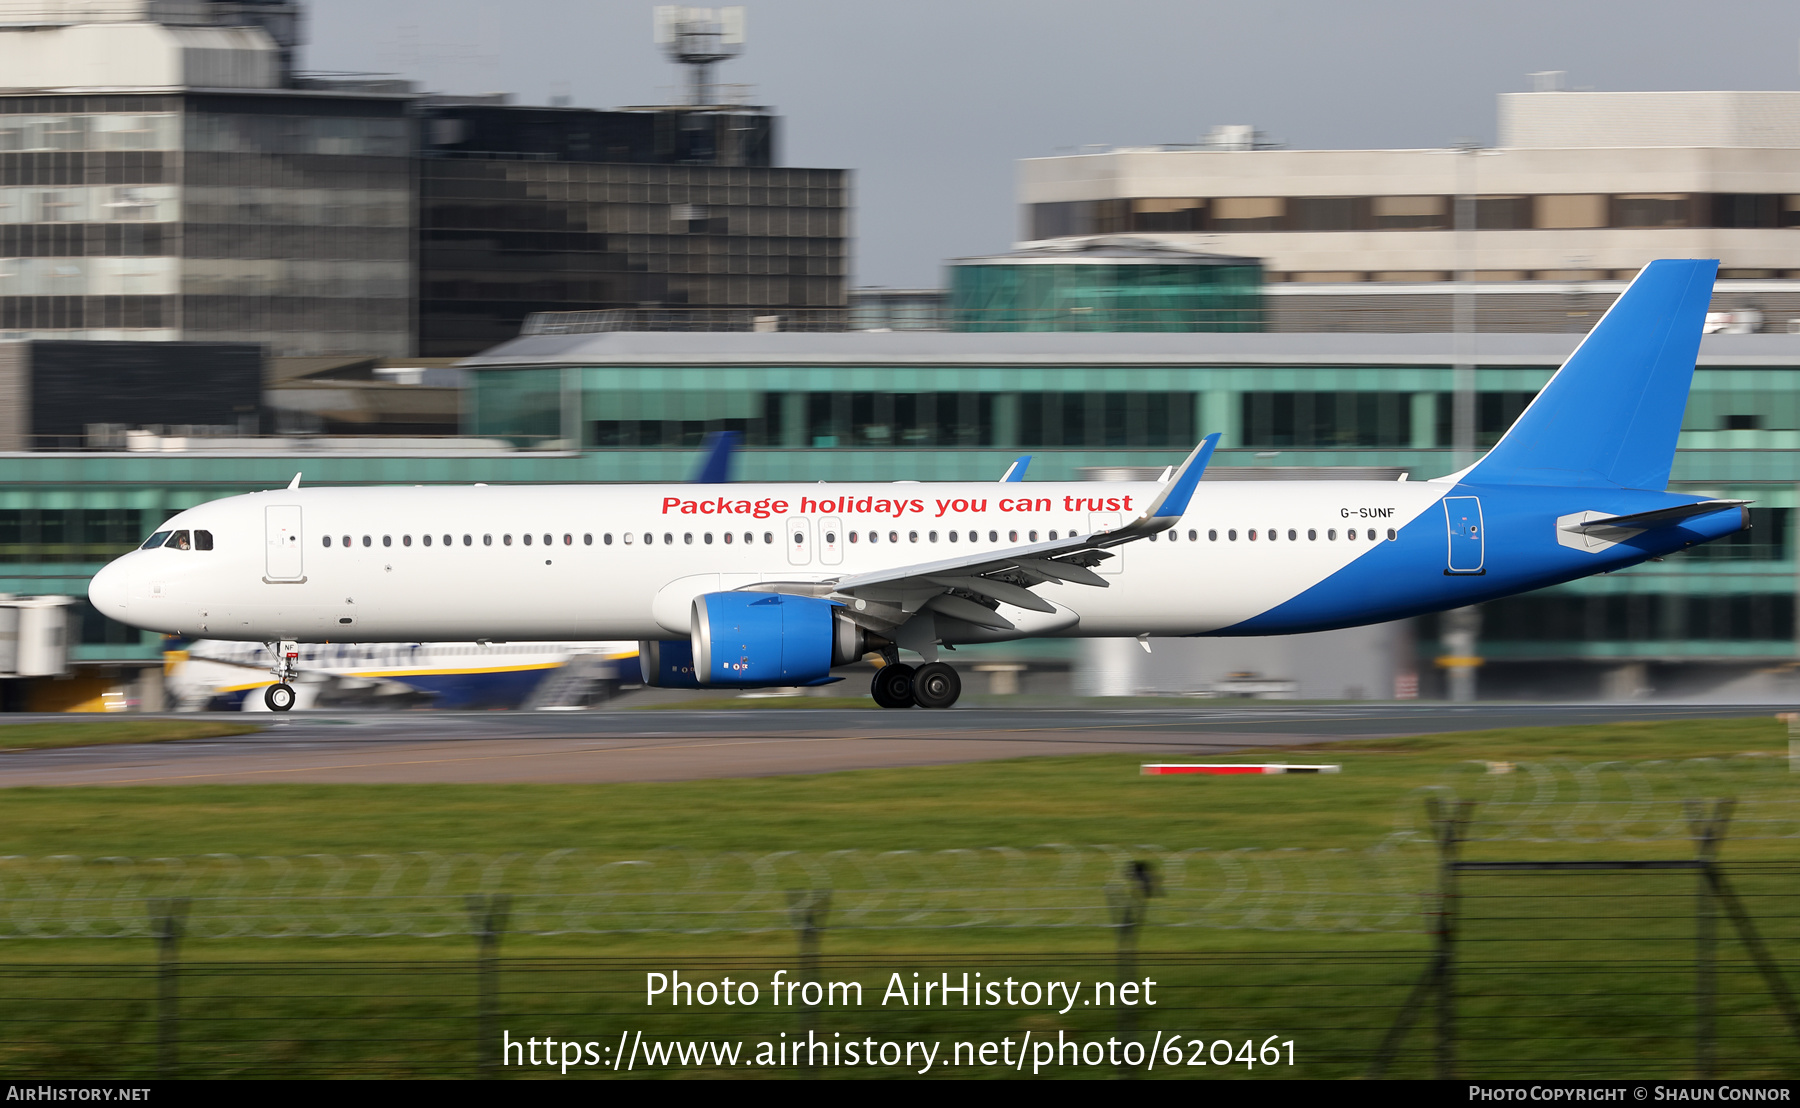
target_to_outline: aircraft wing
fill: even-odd
[[[1090,568],[1113,556],[1107,549],[1144,538],[1173,527],[1184,512],[1220,436],[1214,433],[1198,445],[1159,494],[1135,519],[1116,529],[997,550],[973,551],[967,555],[792,586],[770,581],[751,587],[759,591],[805,591],[858,601],[849,613],[860,622],[891,627],[904,622],[917,612],[926,609],[982,626],[1011,630],[1015,625],[994,610],[1001,603],[1050,614],[1056,607],[1030,590],[1049,581],[1105,588],[1110,583]]]

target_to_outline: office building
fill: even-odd
[[[383,86],[336,88],[291,76],[294,4],[211,3],[206,0],[12,0],[0,33],[0,240],[0,337],[260,342],[276,355],[407,354],[412,346],[412,128],[407,97]]]
[[[732,107],[682,106],[613,111],[426,100],[420,163],[419,354],[464,357],[507,341],[535,311],[610,310],[617,326],[676,330],[812,329],[842,329],[846,317],[850,203],[848,171],[782,167],[775,160],[776,120],[764,111]]]
[[[1724,281],[1758,281],[1754,291],[1721,296],[1717,308],[1759,311],[1764,326],[1781,327],[1800,315],[1800,92],[1541,92],[1500,95],[1498,144],[1494,149],[1302,150],[1260,148],[1238,136],[1189,147],[1117,148],[1107,152],[1028,159],[1018,165],[1023,239],[1034,242],[1113,233],[1151,236],[1199,250],[1262,258],[1271,330],[1452,330],[1454,275],[1474,281],[1477,330],[1583,331],[1637,269],[1657,257],[1719,257]]]

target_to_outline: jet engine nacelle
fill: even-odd
[[[751,687],[804,685],[828,679],[832,666],[853,663],[865,654],[865,632],[844,614],[840,606],[819,598],[756,592],[725,592],[701,595],[692,602],[691,649],[694,670],[700,685]]]
[[[651,687],[692,689],[699,687],[689,639],[668,641],[646,640],[639,642],[639,664],[643,684]]]

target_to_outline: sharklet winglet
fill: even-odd
[[[1143,518],[1178,518],[1186,512],[1188,504],[1220,439],[1220,433],[1215,432],[1201,441],[1182,464]]]

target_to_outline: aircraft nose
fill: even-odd
[[[128,605],[128,578],[126,569],[116,560],[100,569],[89,583],[88,596],[95,608],[104,614],[115,615],[124,613]]]

